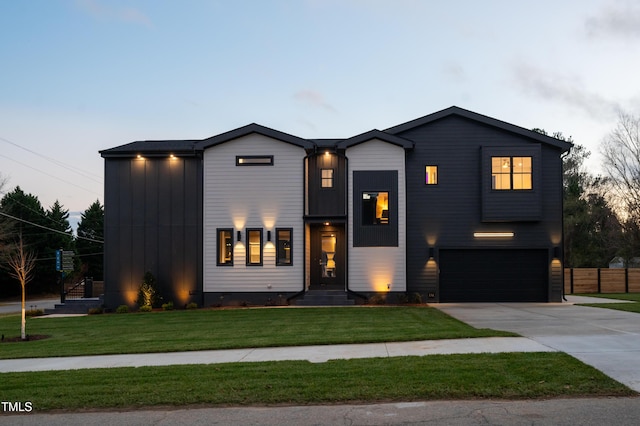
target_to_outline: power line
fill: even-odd
[[[0,137],[0,140],[4,142],[12,145],[31,153],[47,160],[55,164],[68,170],[78,174],[86,178],[93,180],[98,183],[102,183],[102,179],[96,179],[96,175],[92,173],[79,169],[75,166],[69,165],[63,162],[47,156],[20,145],[20,144],[14,142],[3,137]]]
[[[6,156],[7,155],[0,154],[0,156],[15,162],[23,166],[39,172],[43,174],[53,178],[61,181],[67,184],[74,186],[78,188],[89,192],[95,194],[95,191],[88,189],[73,183],[66,180],[45,172],[41,170],[18,161]]]
[[[31,222],[8,214],[0,211],[0,215],[2,215],[18,221],[22,222],[41,228],[54,232],[62,234],[73,238],[73,235],[68,234],[68,233],[51,228]],[[78,236],[75,238],[86,240],[92,242],[104,244],[104,240],[98,240],[86,237]]]

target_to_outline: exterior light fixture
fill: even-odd
[[[331,224],[328,222],[324,222],[325,227],[326,226],[329,226]]]
[[[237,241],[240,242],[241,242],[241,232],[239,229],[237,232]]]
[[[271,230],[268,230],[267,233],[267,241],[271,242]]]
[[[390,290],[391,286],[391,283],[387,283],[387,290]]]
[[[553,249],[553,257],[556,258],[560,258],[560,256],[561,252],[560,247],[556,246]]]
[[[512,232],[476,232],[472,235],[476,238],[510,238],[514,237],[514,233]]]
[[[428,252],[428,257],[429,259],[433,259],[435,254],[435,250],[434,247],[429,247]]]
[[[170,159],[175,159],[176,158],[174,154],[170,154],[169,158],[170,156]]]
[[[137,154],[136,158],[139,159],[143,159],[142,155],[141,154]]]

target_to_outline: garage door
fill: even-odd
[[[440,274],[440,302],[548,302],[548,250],[513,250],[495,249],[487,250],[475,249],[473,250],[440,250],[439,254]]]

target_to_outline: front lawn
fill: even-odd
[[[15,358],[184,351],[263,347],[361,343],[500,336],[514,336],[513,333],[483,329],[476,329],[433,308],[422,306],[416,307],[262,308],[246,309],[209,309],[142,313],[112,314],[59,318],[31,318],[27,320],[27,334],[52,336],[46,339],[28,342],[0,343],[0,358]],[[19,335],[20,319],[18,315],[0,316],[0,334],[10,337]]]
[[[580,294],[580,296],[596,297],[609,299],[628,300],[636,303],[618,303],[620,302],[589,304],[579,304],[582,306],[586,306],[619,310],[629,312],[640,313],[640,293],[597,293],[595,294]]]
[[[446,355],[340,360],[317,364],[301,361],[272,362],[81,370],[62,372],[0,373],[3,400],[11,401],[32,401],[35,412],[54,409],[72,410],[85,409],[136,409],[153,406],[290,404],[294,405],[483,398],[514,399],[589,396],[628,396],[636,393],[598,371],[563,353],[504,353],[498,354]]]

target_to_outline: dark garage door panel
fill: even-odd
[[[548,302],[548,250],[520,250],[494,249],[486,250],[476,249],[474,250],[443,250],[439,251],[440,275],[439,285],[441,302]]]

